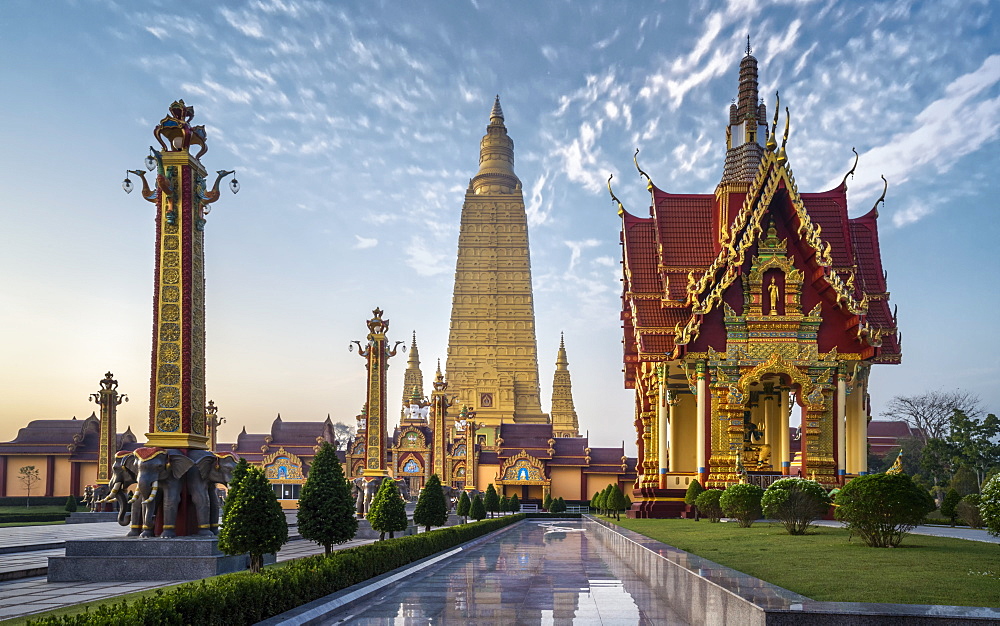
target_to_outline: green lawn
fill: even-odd
[[[835,601],[992,606],[1000,605],[1000,545],[954,539],[909,534],[897,549],[868,548],[857,537],[850,541],[848,532],[840,528],[820,527],[803,536],[789,536],[780,525],[757,523],[745,530],[735,524],[675,519],[623,519],[617,524],[657,540],[820,601]]]

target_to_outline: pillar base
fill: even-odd
[[[157,447],[171,449],[188,449],[205,450],[209,449],[209,437],[204,435],[200,435],[189,433],[170,433],[159,432],[155,433],[146,433],[146,440],[145,447]]]
[[[389,473],[387,469],[363,469],[362,475],[366,478],[381,478],[388,477]]]
[[[630,518],[679,518],[686,508],[684,501],[686,490],[676,489],[660,489],[656,487],[641,487],[632,494],[635,500],[631,509],[627,511],[626,516]]]

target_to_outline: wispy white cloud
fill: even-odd
[[[438,249],[433,249],[426,239],[416,235],[411,237],[406,250],[406,264],[420,276],[433,276],[452,271],[454,267],[453,263],[449,263],[450,258]]]
[[[900,228],[916,222],[933,213],[933,209],[925,204],[914,203],[902,209],[896,210],[892,215],[892,220],[893,226]]]
[[[355,249],[367,249],[372,248],[377,246],[379,242],[377,238],[366,238],[356,234],[354,236],[356,241],[353,247]]]
[[[563,243],[570,248],[571,252],[569,263],[567,271],[572,272],[579,262],[581,257],[582,251],[586,249],[597,247],[602,243],[596,239],[587,239],[580,241],[575,241],[565,240]]]

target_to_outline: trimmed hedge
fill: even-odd
[[[532,512],[530,513],[524,513],[520,514],[525,518],[532,519],[577,519],[582,517],[582,513],[569,513],[565,512],[561,513]]]
[[[39,496],[32,496],[30,499],[30,506],[63,506],[66,502],[66,496],[49,497]],[[0,506],[19,506],[28,507],[29,498],[22,496],[9,496],[7,497],[0,497]]]
[[[187,584],[128,602],[101,605],[95,611],[29,621],[28,624],[71,624],[88,625],[147,624],[170,625],[199,624],[250,624],[275,616],[317,599],[479,537],[523,519],[524,515],[512,515],[479,522],[443,528],[420,534],[381,541],[334,552],[331,556],[318,555],[295,560],[282,567],[268,568],[259,573],[239,572]]]
[[[69,512],[52,512],[48,513],[6,513],[0,514],[0,523],[20,523],[64,521],[68,516]]]

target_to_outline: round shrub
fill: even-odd
[[[979,509],[983,524],[990,534],[996,536],[1000,536],[1000,474],[993,476],[989,481],[984,484],[981,493]]]
[[[696,478],[690,482],[686,491],[684,503],[690,506],[696,506],[696,502],[698,495],[705,491],[704,487],[700,483]]]
[[[820,518],[827,512],[831,499],[822,486],[815,481],[798,478],[783,478],[772,483],[764,493],[762,499],[763,514],[768,518],[775,519],[782,523],[788,533],[792,535],[803,535],[812,522]]]
[[[956,507],[957,514],[967,525],[974,529],[981,529],[983,526],[983,520],[980,511],[981,498],[980,494],[971,494],[966,496],[960,501]]]
[[[764,492],[762,488],[756,485],[747,483],[738,483],[728,486],[719,499],[719,503],[724,513],[728,517],[736,519],[739,527],[746,528],[750,527],[754,521],[760,518],[762,513],[761,500]]]
[[[700,512],[712,522],[720,522],[722,515],[722,509],[719,501],[724,491],[717,489],[708,489],[703,492],[697,497],[696,504]]]
[[[854,478],[837,494],[835,518],[844,522],[851,533],[861,536],[866,545],[873,547],[897,547],[905,535],[922,521],[926,514],[937,509],[933,499],[926,491],[918,487],[906,474],[874,474]]]

